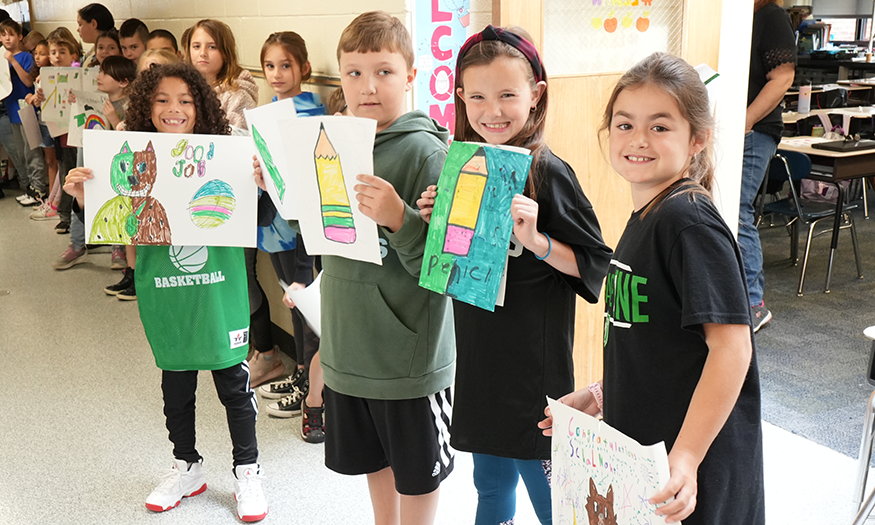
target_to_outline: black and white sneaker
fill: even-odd
[[[762,302],[758,305],[751,306],[752,325],[754,333],[758,332],[762,327],[769,323],[772,318],[772,313],[764,306],[764,302]]]
[[[117,283],[113,285],[110,285],[104,288],[104,292],[108,295],[116,296],[120,293],[126,290],[134,284],[134,269],[128,267],[124,272],[122,279]]]
[[[305,381],[305,373],[303,368],[296,368],[293,374],[279,381],[272,382],[258,387],[257,392],[263,397],[267,399],[280,399],[289,395],[297,388],[300,389]]]
[[[301,388],[295,387],[292,393],[280,399],[276,402],[267,404],[267,413],[275,417],[288,418],[293,417],[300,414],[302,405],[307,395],[309,388],[309,381],[305,380]]]

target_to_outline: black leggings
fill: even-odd
[[[211,371],[219,399],[226,409],[227,419],[233,447],[233,466],[257,464],[258,456],[256,430],[257,405],[254,393],[249,387],[249,372],[248,363],[244,362],[225,369]],[[173,453],[175,458],[189,462],[198,462],[201,458],[195,447],[196,436],[195,427],[195,405],[198,371],[162,371],[162,388],[164,399],[164,412],[170,440],[174,444]]]
[[[269,302],[257,279],[256,270],[256,260],[258,252],[258,248],[244,248],[247,273],[250,308],[250,332],[255,350],[262,352],[271,351],[274,347],[271,330],[271,323]]]

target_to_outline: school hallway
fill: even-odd
[[[102,288],[119,280],[122,273],[110,271],[109,248],[90,254],[88,262],[64,271],[54,271],[50,263],[65,250],[70,236],[54,234],[55,221],[38,222],[27,219],[31,210],[16,204],[17,191],[8,189],[0,205],[0,345],[6,366],[0,368],[0,394],[4,408],[0,417],[0,453],[7,473],[0,479],[0,522],[5,525],[107,523],[126,524],[211,524],[236,523],[230,443],[224,411],[216,396],[209,373],[199,375],[198,441],[209,488],[204,494],[182,501],[179,507],[158,515],[144,508],[145,498],[161,479],[173,459],[162,412],[160,377],[139,321],[136,302],[123,302],[104,294]],[[300,418],[278,419],[266,415],[265,400],[259,399],[258,435],[265,494],[271,509],[264,523],[291,524],[364,524],[373,523],[365,477],[339,476],[322,466],[323,445],[306,444],[300,437]],[[850,524],[853,516],[852,491],[857,452],[818,443],[784,429],[792,425],[764,423],[767,524]],[[457,453],[455,470],[443,485],[436,523],[446,525],[472,523],[476,505],[470,454]],[[519,490],[517,525],[537,524],[522,483]],[[866,398],[859,396],[860,412],[844,423],[844,433],[859,440]],[[834,276],[834,295],[864,291]],[[861,236],[875,237],[875,221],[857,221]],[[812,267],[810,276],[811,298],[823,280]],[[767,327],[757,338],[768,338],[793,327]],[[764,400],[775,398],[770,391],[776,383],[763,379]],[[868,357],[868,343],[860,341],[862,363]],[[836,266],[850,266],[840,248]],[[871,250],[862,255],[872,269],[875,257]],[[865,365],[854,366],[861,383]],[[780,323],[780,309],[772,305],[776,324]],[[860,296],[860,304],[871,305],[871,297]],[[778,412],[778,403],[763,403]],[[875,281],[875,271],[868,271],[867,278]]]

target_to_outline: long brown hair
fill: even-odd
[[[217,47],[223,59],[223,65],[216,77],[216,85],[232,89],[237,89],[237,79],[243,71],[239,61],[235,37],[229,26],[222,21],[211,19],[205,19],[199,21],[183,34],[183,47],[185,51],[185,60],[186,64],[192,64],[190,48],[192,38],[196,29],[202,29],[214,39]]]
[[[541,158],[547,150],[545,139],[545,130],[548,101],[548,91],[546,87],[520,132],[506,144],[530,149],[533,158],[524,194],[532,199],[536,199],[541,180],[539,173]],[[537,91],[537,83],[529,60],[518,50],[509,44],[502,41],[492,40],[484,40],[471,47],[462,59],[458,67],[459,74],[455,77],[455,87],[464,90],[463,73],[467,68],[474,66],[485,66],[500,58],[516,59],[522,62],[532,91]],[[474,131],[468,119],[464,100],[455,89],[455,140],[486,142],[483,138]],[[503,30],[519,35],[531,42],[531,38],[522,28],[512,27]],[[547,75],[542,63],[543,79],[547,83]]]
[[[705,148],[692,158],[685,176],[697,183],[686,188],[677,194],[689,193],[705,195],[711,197],[715,168],[712,132],[715,126],[714,118],[711,112],[708,91],[695,69],[682,59],[664,52],[656,52],[636,64],[621,77],[614,89],[605,108],[599,131],[599,138],[609,137],[614,105],[620,92],[627,89],[633,90],[646,85],[657,87],[674,100],[681,115],[690,125],[691,136],[705,141]],[[675,188],[673,184],[653,200],[644,211],[642,217],[662,201],[668,193]]]
[[[309,66],[308,53],[304,39],[297,33],[290,31],[271,33],[263,45],[260,54],[260,62],[263,71],[265,56],[268,50],[273,46],[280,46],[286,55],[292,57],[302,72],[301,82],[307,81],[311,76],[311,67]]]

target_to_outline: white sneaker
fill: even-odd
[[[36,198],[26,194],[25,199],[18,201],[22,206],[32,206],[36,204],[39,204],[40,201],[36,199]]]
[[[201,461],[190,464],[183,460],[175,459],[170,471],[160,485],[147,497],[146,504],[147,509],[157,512],[167,511],[179,505],[182,498],[200,494],[205,491],[207,487]]]
[[[237,515],[243,522],[252,522],[259,521],[265,518],[268,512],[268,506],[262,490],[262,476],[259,464],[250,464],[235,466],[235,475],[237,479],[235,483],[235,498],[237,502]]]
[[[29,197],[27,193],[15,197],[17,198],[14,199],[18,202],[20,202],[28,198]]]

